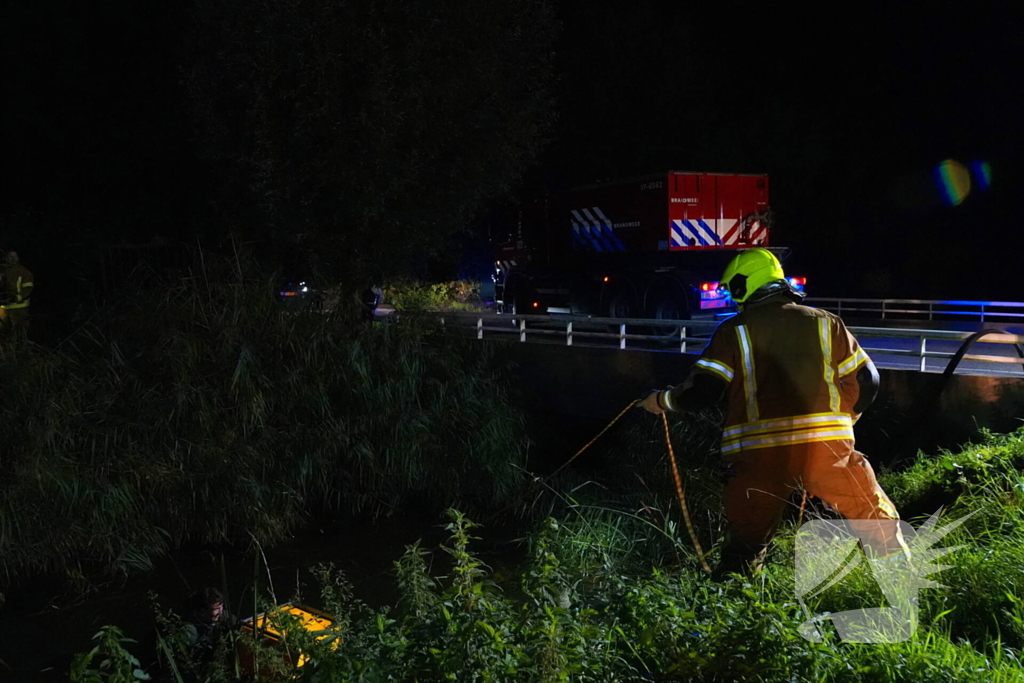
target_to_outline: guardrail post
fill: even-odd
[[[981,303],[980,307],[981,311],[980,322],[984,323],[985,317],[985,305]]]
[[[477,339],[483,339],[483,318],[479,317],[477,321]]]
[[[881,314],[881,319],[884,320],[886,316],[886,303],[884,299],[881,303],[882,303]]]
[[[567,346],[572,346],[572,335],[573,325],[572,321],[568,321],[566,329],[566,340]]]
[[[934,307],[934,303],[930,301],[928,306],[929,308],[929,321],[933,320]]]
[[[920,338],[919,349],[920,360],[919,369],[920,372],[924,372],[926,368],[926,344],[927,340],[923,334]]]
[[[625,333],[626,327],[625,323],[619,324],[619,346],[620,350],[626,348],[626,338]]]
[[[520,341],[525,343],[526,339],[526,319],[520,319]]]
[[[686,339],[687,333],[687,327],[680,327],[680,353],[684,354],[686,353],[687,345]]]

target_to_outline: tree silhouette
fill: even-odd
[[[327,268],[350,282],[364,282],[403,270],[446,247],[447,238],[463,228],[486,200],[510,191],[541,148],[551,123],[552,47],[558,24],[543,0],[439,0],[434,2],[301,0],[253,3],[243,0],[204,4],[198,13],[185,80],[207,158],[222,181],[215,201],[227,224],[254,238],[279,242],[286,236],[305,235]]]

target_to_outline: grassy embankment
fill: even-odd
[[[57,350],[3,347],[0,378],[10,399],[0,404],[5,433],[0,452],[0,557],[4,580],[43,569],[146,568],[151,558],[177,543],[249,537],[273,542],[321,511],[389,510],[410,497],[426,497],[436,506],[505,503],[558,512],[532,535],[529,562],[514,575],[492,576],[473,554],[472,526],[458,514],[451,519],[451,541],[444,549],[454,565],[447,578],[429,574],[424,549],[413,546],[396,564],[403,600],[392,610],[371,610],[355,599],[339,575],[323,572],[324,606],[339,617],[334,645],[289,637],[309,655],[308,680],[621,681],[645,679],[695,681],[1021,681],[1019,654],[1024,642],[1024,433],[995,438],[959,453],[929,458],[882,481],[908,518],[929,514],[944,503],[948,520],[979,511],[944,543],[966,546],[947,560],[955,566],[936,577],[950,588],[923,590],[920,629],[911,642],[886,645],[807,642],[795,630],[806,617],[795,602],[792,533],[782,531],[768,570],[755,581],[716,585],[704,580],[675,510],[657,422],[634,415],[587,458],[600,460],[616,491],[565,480],[545,488],[521,476],[520,426],[483,346],[466,353],[452,339],[436,346],[438,331],[402,325],[387,329],[356,325],[342,317],[282,313],[262,280],[211,270],[108,310]],[[721,536],[712,421],[676,423],[677,450],[687,462],[686,485],[701,541],[709,548]],[[808,604],[814,612],[876,606],[884,600],[865,572],[858,571]],[[231,680],[225,669],[210,679]]]
[[[883,484],[915,526],[945,503],[940,526],[969,513],[976,513],[941,544],[964,547],[939,561],[954,566],[934,577],[947,587],[921,590],[919,628],[909,641],[884,644],[843,643],[828,626],[823,643],[809,642],[797,633],[807,616],[794,600],[793,513],[774,546],[767,569],[754,580],[712,584],[701,573],[690,543],[677,520],[656,425],[638,419],[624,427],[608,446],[621,456],[608,464],[614,478],[623,481],[625,472],[643,473],[642,485],[628,495],[598,495],[596,486],[575,486],[574,498],[554,488],[548,490],[560,503],[559,519],[548,519],[532,534],[528,561],[517,573],[495,575],[473,555],[473,535],[483,533],[459,513],[450,512],[450,541],[442,549],[454,565],[445,577],[430,573],[428,550],[414,545],[395,563],[402,599],[393,609],[370,609],[353,596],[342,575],[322,570],[323,605],[339,617],[334,629],[320,642],[298,629],[290,629],[288,646],[310,654],[302,681],[684,681],[999,682],[1024,680],[1020,659],[1024,630],[1024,432],[995,437],[960,453],[921,458],[905,471],[883,476]],[[712,425],[698,421],[674,426],[677,449],[690,465],[685,471],[691,507],[705,545],[720,529],[709,437]],[[884,605],[885,600],[864,567],[807,603],[812,614]],[[264,667],[286,667],[278,650],[262,651]],[[233,680],[229,669],[207,670],[208,680]],[[805,515],[825,514],[812,505]]]
[[[369,326],[340,310],[328,316],[285,312],[275,298],[271,280],[257,269],[207,256],[194,275],[130,297],[99,313],[58,348],[0,343],[0,380],[5,396],[0,412],[0,584],[43,570],[78,576],[102,569],[124,571],[149,568],[152,558],[185,542],[215,543],[253,537],[265,544],[284,538],[312,515],[364,511],[383,514],[413,499],[440,509],[453,504],[502,503],[522,477],[519,465],[524,454],[521,419],[512,412],[491,346],[470,348],[436,329],[408,322],[392,327]]]

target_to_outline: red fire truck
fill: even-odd
[[[725,292],[718,290],[718,278],[737,250],[755,247],[770,248],[782,258],[787,250],[770,246],[769,180],[767,175],[672,172],[576,188],[562,197],[540,196],[523,204],[518,225],[508,241],[499,245],[494,278],[496,303],[501,313],[566,313],[625,318],[686,319],[709,318],[736,311]],[[789,278],[796,287],[803,288],[803,278]]]

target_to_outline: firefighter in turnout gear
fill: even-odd
[[[2,285],[0,289],[0,319],[0,326],[13,329],[26,328],[28,321],[28,314],[30,298],[34,286],[32,273],[20,262],[16,251],[5,251]]]
[[[789,286],[777,257],[765,248],[742,251],[728,264],[719,287],[725,287],[741,312],[721,323],[683,385],[650,394],[639,405],[651,412],[694,410],[728,400],[721,444],[722,457],[731,464],[731,476],[723,490],[723,504],[730,526],[715,577],[756,571],[793,492],[802,488],[851,521],[870,556],[891,558],[907,551],[898,527],[898,512],[879,484],[866,457],[855,449],[853,425],[877,394],[879,378],[873,363],[837,315],[800,304],[804,295]]]

